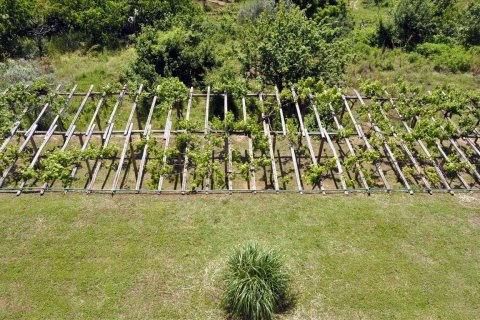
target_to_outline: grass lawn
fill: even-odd
[[[63,319],[223,319],[226,315],[218,308],[221,292],[220,278],[227,254],[238,244],[255,241],[281,251],[293,276],[293,284],[297,297],[297,305],[280,319],[360,318],[365,319],[393,318],[404,319],[475,319],[480,313],[480,197],[463,195],[395,195],[315,196],[306,195],[160,196],[47,194],[43,198],[36,195],[0,195],[0,318]]]

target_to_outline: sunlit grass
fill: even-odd
[[[76,52],[57,55],[49,59],[54,73],[58,81],[69,83],[77,83],[80,90],[86,90],[93,83],[98,89],[103,84],[107,82],[118,82],[121,76],[135,58],[136,54],[134,48],[115,51],[108,51],[95,55]]]
[[[36,195],[0,195],[0,318],[79,319],[224,319],[226,315],[221,306],[222,288],[222,272],[232,249],[243,243],[254,242],[281,252],[290,271],[297,304],[281,319],[348,319],[361,317],[367,319],[391,318],[408,319],[416,318],[475,319],[480,307],[480,247],[480,197],[417,194],[410,196],[401,194],[364,196],[265,195],[201,196],[119,196],[72,194],[48,194],[43,197]]]

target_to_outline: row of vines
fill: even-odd
[[[199,112],[207,102],[204,94],[194,98],[180,81],[171,77],[152,90],[140,90],[135,84],[129,87],[128,94],[138,102],[136,117],[140,124],[134,139],[127,141],[130,148],[125,149],[124,156],[138,163],[142,157],[142,150],[148,150],[145,171],[150,179],[142,187],[157,190],[161,179],[173,180],[188,172],[191,190],[218,189],[231,189],[229,182],[236,180],[246,181],[249,189],[256,172],[264,172],[263,177],[271,182],[266,188],[273,188],[276,171],[272,170],[275,164],[282,166],[279,149],[292,150],[288,170],[282,170],[279,176],[280,188],[291,187],[295,171],[301,171],[297,179],[298,189],[323,188],[325,179],[334,180],[336,189],[353,188],[390,188],[383,176],[397,187],[411,189],[412,184],[422,189],[445,188],[450,189],[461,183],[469,189],[479,185],[479,144],[480,94],[447,87],[430,91],[401,82],[384,88],[379,82],[363,82],[360,88],[363,96],[356,92],[352,95],[337,88],[327,88],[325,84],[308,78],[290,88],[265,89],[266,95],[250,94],[247,98],[244,90],[236,90],[235,94],[212,94],[210,103],[211,111],[204,129],[201,116],[185,117],[187,105],[194,100],[194,111]],[[40,81],[27,85],[16,85],[0,95],[0,172],[9,182],[1,187],[16,187],[20,181],[29,181],[29,185],[45,184],[49,188],[57,181],[65,188],[71,186],[75,179],[75,169],[87,165],[110,160],[113,171],[126,164],[117,162],[122,148],[114,143],[105,143],[105,131],[100,142],[68,147],[68,141],[41,154],[38,162],[32,164],[31,160],[38,148],[34,138],[28,143],[29,128],[38,121],[33,137],[45,135],[56,115],[61,117],[55,134],[64,139],[73,117],[73,111],[62,113],[62,107],[68,104],[68,96]],[[117,86],[108,84],[99,91],[83,113],[90,114],[101,97],[107,97],[98,118],[104,117],[114,110]],[[155,124],[167,121],[162,131],[151,134],[142,127],[151,108]],[[175,123],[167,130],[169,113],[174,113]],[[172,144],[164,143],[168,131],[172,131]],[[251,144],[251,153],[243,143],[248,139]],[[228,97],[228,108],[223,110],[222,106]],[[343,188],[335,184],[342,180]],[[119,123],[117,129],[125,124]]]

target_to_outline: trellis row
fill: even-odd
[[[46,191],[70,190],[92,192],[180,192],[253,192],[267,191],[276,192],[334,192],[365,191],[369,193],[380,190],[388,191],[400,190],[412,193],[416,190],[431,192],[435,190],[444,190],[453,194],[455,190],[479,190],[480,180],[478,157],[480,153],[478,144],[479,132],[475,127],[472,137],[450,137],[445,141],[435,141],[435,146],[441,156],[440,160],[434,158],[422,140],[417,138],[413,147],[405,142],[394,125],[394,121],[384,110],[385,104],[389,103],[399,118],[399,122],[409,134],[414,124],[410,125],[405,121],[393,98],[379,98],[381,115],[388,125],[393,136],[408,160],[398,160],[385,138],[380,146],[372,146],[368,138],[374,132],[383,139],[387,134],[376,125],[367,102],[372,98],[362,97],[356,89],[353,96],[342,95],[342,113],[337,114],[331,103],[328,107],[333,126],[337,131],[329,132],[318,111],[314,96],[310,95],[309,111],[313,113],[318,131],[310,131],[304,123],[304,118],[295,89],[291,88],[294,110],[291,115],[299,125],[298,136],[306,141],[307,156],[303,159],[302,152],[289,140],[285,148],[290,155],[282,155],[277,137],[287,139],[289,132],[286,122],[287,117],[277,88],[271,93],[247,93],[241,100],[241,119],[248,120],[247,99],[258,99],[263,131],[268,143],[268,156],[270,168],[264,168],[265,189],[258,189],[257,170],[255,166],[254,138],[249,132],[218,130],[214,130],[209,126],[213,113],[210,105],[213,96],[223,98],[223,115],[226,124],[230,98],[228,93],[212,93],[209,86],[206,93],[196,93],[192,87],[188,93],[185,120],[191,119],[193,99],[205,98],[205,113],[203,130],[173,130],[173,106],[168,107],[164,130],[155,130],[152,126],[154,112],[160,101],[155,94],[152,99],[144,127],[138,113],[139,98],[143,90],[141,85],[136,92],[128,92],[126,85],[119,93],[103,131],[101,126],[100,111],[110,95],[100,92],[93,92],[93,85],[84,93],[76,93],[77,85],[69,93],[59,93],[60,85],[54,91],[60,96],[66,96],[65,102],[50,124],[47,131],[37,130],[53,101],[46,103],[30,126],[21,131],[22,118],[30,111],[28,106],[19,115],[0,147],[0,153],[17,140],[19,145],[17,154],[1,174],[0,181],[1,190],[20,194],[24,191],[38,191],[41,195]],[[59,150],[66,151],[74,137],[78,137],[81,150],[86,150],[94,136],[102,136],[102,148],[107,148],[115,137],[121,134],[124,138],[120,154],[110,159],[113,165],[118,160],[111,186],[94,187],[105,161],[97,160],[92,168],[86,160],[87,182],[84,188],[55,188],[55,181],[47,181],[38,187],[23,179],[13,186],[3,186],[13,172],[21,154],[29,152],[28,144],[32,146],[31,160],[27,160],[27,168],[34,169],[38,167],[48,145],[54,136],[64,138]],[[219,190],[212,183],[213,172],[209,171],[202,188],[189,188],[189,174],[195,175],[195,166],[191,165],[187,149],[183,156],[177,173],[180,178],[180,186],[169,189],[164,187],[165,176],[161,174],[154,190],[147,189],[144,182],[150,152],[148,142],[138,153],[133,147],[133,136],[137,134],[147,142],[153,139],[163,142],[163,170],[166,165],[168,152],[173,138],[181,132],[198,135],[223,134],[225,138],[223,153],[212,154],[211,161],[223,161],[225,165],[225,188]],[[234,136],[246,138],[249,164],[247,188],[235,189],[233,185],[235,170],[232,151],[235,147]],[[308,188],[302,180],[302,167],[304,171],[309,167],[321,165],[326,157],[335,159],[336,171],[332,170],[320,179],[318,185]],[[375,159],[372,164],[381,181],[382,187],[375,187],[367,182],[366,174],[369,164],[362,163],[357,157],[358,153],[365,151],[382,153],[383,159]],[[455,154],[468,165],[468,169],[460,169],[455,174],[462,187],[452,187],[453,178],[443,171],[443,165],[451,161],[448,154]],[[131,94],[134,98],[125,127],[122,131],[114,130],[115,118],[125,98]],[[85,132],[76,131],[78,118],[86,108],[88,100],[99,97]],[[280,188],[280,176],[285,177],[283,160],[293,165],[291,169],[295,178],[294,188]],[[74,96],[83,98],[66,130],[62,121],[62,115],[72,102]],[[133,188],[125,187],[126,171],[121,179],[128,152],[130,152],[129,162],[133,168],[135,176]],[[440,180],[442,188],[435,188],[427,177],[426,165],[432,165]],[[412,167],[422,182],[415,186],[407,178],[401,168]],[[368,123],[360,124],[353,110],[359,105],[367,109]],[[350,136],[337,136],[349,123],[357,133]],[[278,107],[268,115],[265,105],[265,100],[271,98]],[[348,170],[342,160],[348,155],[355,157],[353,169]],[[442,110],[444,117],[460,136],[460,130],[448,113]],[[400,183],[398,188],[393,188],[386,174],[390,169],[394,172],[395,182]],[[274,130],[271,120],[277,116],[282,127],[280,131]],[[359,187],[347,188],[346,177],[358,183]],[[326,179],[332,179],[336,188],[325,188]],[[70,177],[75,178],[81,166],[73,167]],[[426,160],[417,159],[414,153],[424,153]],[[319,143],[318,152],[316,156],[313,140]],[[266,169],[270,172],[271,184],[267,183]],[[138,122],[138,130],[133,129],[135,115]],[[301,166],[302,159],[309,163],[305,166]],[[38,147],[35,139],[42,141]],[[421,119],[415,116],[415,124]],[[466,142],[462,147],[458,141]],[[472,151],[467,153],[461,147]],[[331,155],[327,156],[327,149]]]

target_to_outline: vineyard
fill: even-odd
[[[0,185],[2,192],[34,192],[59,191],[155,193],[176,193],[293,192],[306,193],[400,191],[412,193],[442,191],[452,193],[458,190],[478,191],[480,186],[480,145],[479,138],[480,106],[478,93],[445,88],[428,91],[402,83],[386,88],[377,83],[364,83],[359,90],[328,89],[322,82],[316,83],[308,79],[289,88],[271,88],[255,93],[246,93],[244,89],[227,92],[214,92],[209,88],[202,92],[173,83],[160,84],[153,90],[148,90],[142,85],[133,85],[120,88],[110,85],[97,90],[92,86],[84,93],[76,88],[51,88],[45,83],[34,83],[29,86],[15,85],[0,95],[1,110]]]

